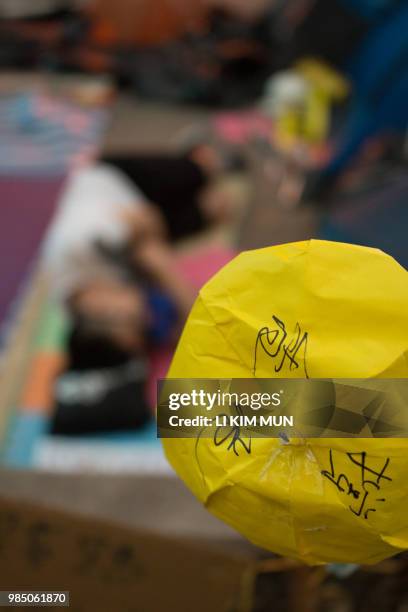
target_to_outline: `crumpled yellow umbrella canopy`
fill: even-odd
[[[408,378],[408,273],[392,258],[379,250],[340,243],[312,240],[244,252],[227,265],[205,285],[196,301],[182,335],[169,372],[168,378],[291,378]],[[290,439],[288,443],[280,439],[253,438],[251,453],[239,452],[239,457],[224,445],[215,446],[211,438],[191,439],[163,439],[166,455],[177,473],[207,509],[256,544],[275,553],[300,559],[310,564],[334,562],[375,563],[408,547],[408,440],[404,438],[375,439],[329,438]],[[277,355],[259,342],[259,331],[265,328],[277,333],[285,329],[286,339]]]

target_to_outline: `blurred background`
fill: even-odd
[[[408,1],[402,0],[36,0],[0,0],[0,429],[0,495],[90,514],[185,540],[194,539],[262,563],[251,605],[253,610],[407,611],[406,563],[403,557],[374,568],[337,567],[309,574],[286,560],[270,559],[205,514],[171,472],[155,434],[156,379],[165,376],[183,324],[201,286],[241,250],[315,238],[360,244],[382,249],[408,267],[408,185]],[[239,610],[221,598],[218,607],[203,600],[203,609]]]

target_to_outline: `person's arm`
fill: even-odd
[[[160,212],[154,205],[150,204],[139,208],[126,216],[126,220],[130,231],[130,253],[132,263],[148,275],[154,283],[172,300],[179,312],[182,319],[186,318],[190,311],[195,299],[195,292],[182,278],[176,264],[173,250],[166,240],[166,229]]]
[[[142,268],[165,294],[172,300],[179,312],[182,319],[187,318],[196,297],[195,292],[184,280],[181,276],[177,268],[173,251],[170,246],[164,242],[157,240],[146,240],[133,247],[132,256],[134,263]]]

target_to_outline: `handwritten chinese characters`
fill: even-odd
[[[294,331],[290,333],[287,331],[285,323],[275,315],[272,316],[273,323],[271,327],[266,326],[261,328],[258,333],[255,345],[253,371],[254,377],[256,374],[258,355],[260,348],[271,358],[273,367],[275,373],[285,372],[286,368],[290,373],[295,370],[299,370],[299,375],[303,375],[308,378],[306,359],[306,355],[308,339],[308,333],[303,331],[299,323],[296,323]]]
[[[386,500],[382,491],[382,486],[387,482],[391,482],[392,478],[386,474],[390,461],[389,457],[381,462],[381,470],[369,463],[366,452],[352,453],[347,453],[347,456],[351,463],[359,468],[357,479],[352,479],[350,475],[336,470],[333,450],[330,448],[329,455],[330,470],[321,470],[321,474],[332,482],[339,491],[350,497],[349,509],[354,514],[365,519],[369,519],[370,513],[376,512],[376,504],[385,502]]]
[[[241,432],[242,428],[238,425],[229,428],[225,431],[224,427],[220,426],[216,428],[213,439],[214,445],[218,447],[228,442],[227,451],[232,450],[236,456],[239,456],[238,445],[241,445],[242,449],[248,454],[251,454],[251,449],[252,443],[250,431],[246,431],[244,439]],[[243,414],[242,408],[236,404],[235,409],[238,415],[242,416]],[[229,416],[221,414],[220,417]]]

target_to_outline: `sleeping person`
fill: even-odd
[[[48,237],[44,254],[53,292],[63,304],[70,322],[67,343],[68,363],[55,384],[56,412],[52,427],[54,433],[69,434],[137,428],[152,417],[146,401],[145,387],[148,365],[147,355],[152,348],[176,340],[195,298],[195,291],[182,277],[177,269],[174,242],[203,230],[210,226],[228,225],[241,206],[218,187],[219,174],[210,152],[202,149],[200,163],[175,156],[172,164],[169,156],[136,156],[88,166],[76,171],[67,182],[55,221]],[[135,182],[139,179],[144,191]],[[197,170],[206,165],[208,170]],[[154,205],[148,198],[155,198]]]

